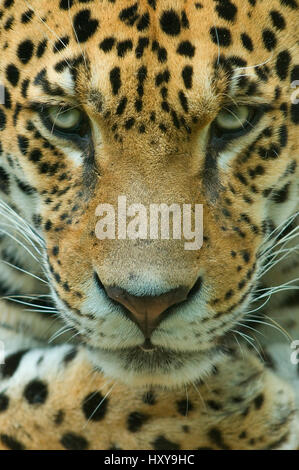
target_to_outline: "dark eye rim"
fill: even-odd
[[[244,126],[234,130],[225,129],[221,127],[217,124],[216,120],[212,123],[211,130],[211,138],[219,142],[228,142],[239,138],[251,132],[260,120],[266,111],[268,107],[262,105],[260,106],[247,106],[251,112],[251,117],[248,121]]]
[[[49,109],[54,105],[50,105],[46,106],[41,106],[36,109],[39,115],[42,122],[49,132],[54,135],[61,139],[71,141],[78,145],[80,148],[85,146],[89,139],[91,134],[91,130],[89,122],[89,119],[84,112],[80,109],[81,114],[81,118],[79,122],[73,127],[68,129],[62,128],[54,124],[52,120],[49,115]],[[64,111],[67,111],[71,109],[70,107],[66,106],[60,108]]]

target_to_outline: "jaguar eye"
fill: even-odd
[[[83,114],[79,109],[74,109],[62,108],[58,106],[51,106],[48,110],[48,118],[52,123],[56,130],[60,130],[63,132],[72,132],[76,131],[79,127],[83,119]]]
[[[212,124],[211,129],[211,137],[214,142],[214,145],[222,147],[223,142],[228,142],[234,139],[240,138],[253,130],[267,110],[267,106],[263,105],[258,106],[251,106],[241,105],[239,106],[224,107],[220,112]]]
[[[234,132],[243,129],[249,125],[253,114],[253,110],[247,106],[236,106],[229,108],[224,108],[218,115],[215,122],[219,129],[223,129],[223,131],[230,131]]]

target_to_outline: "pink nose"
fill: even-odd
[[[182,302],[186,300],[190,289],[186,287],[177,288],[159,296],[133,296],[126,291],[118,287],[105,287],[105,290],[108,296],[112,299],[123,305],[128,311],[128,317],[138,325],[146,338],[150,338],[151,334],[158,325],[161,320],[161,315],[165,310],[174,305]]]

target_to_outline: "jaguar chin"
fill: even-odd
[[[159,386],[165,388],[179,388],[187,385],[201,383],[209,375],[217,370],[216,365],[223,355],[221,347],[215,347],[215,348],[204,352],[196,351],[177,351],[156,346],[149,344],[138,346],[139,347],[114,350],[109,350],[90,348],[91,358],[94,364],[107,376],[116,380],[120,380],[130,386],[146,386],[144,387]]]

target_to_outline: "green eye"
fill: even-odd
[[[236,107],[227,108],[223,109],[218,115],[215,121],[218,128],[223,130],[224,132],[227,131],[235,132],[239,130],[245,129],[250,123],[252,116],[252,109],[247,106],[234,106]]]
[[[80,110],[76,109],[66,109],[59,106],[53,106],[48,109],[48,119],[52,122],[55,129],[60,130],[63,132],[68,132],[77,130],[78,126],[82,123],[83,114]]]

